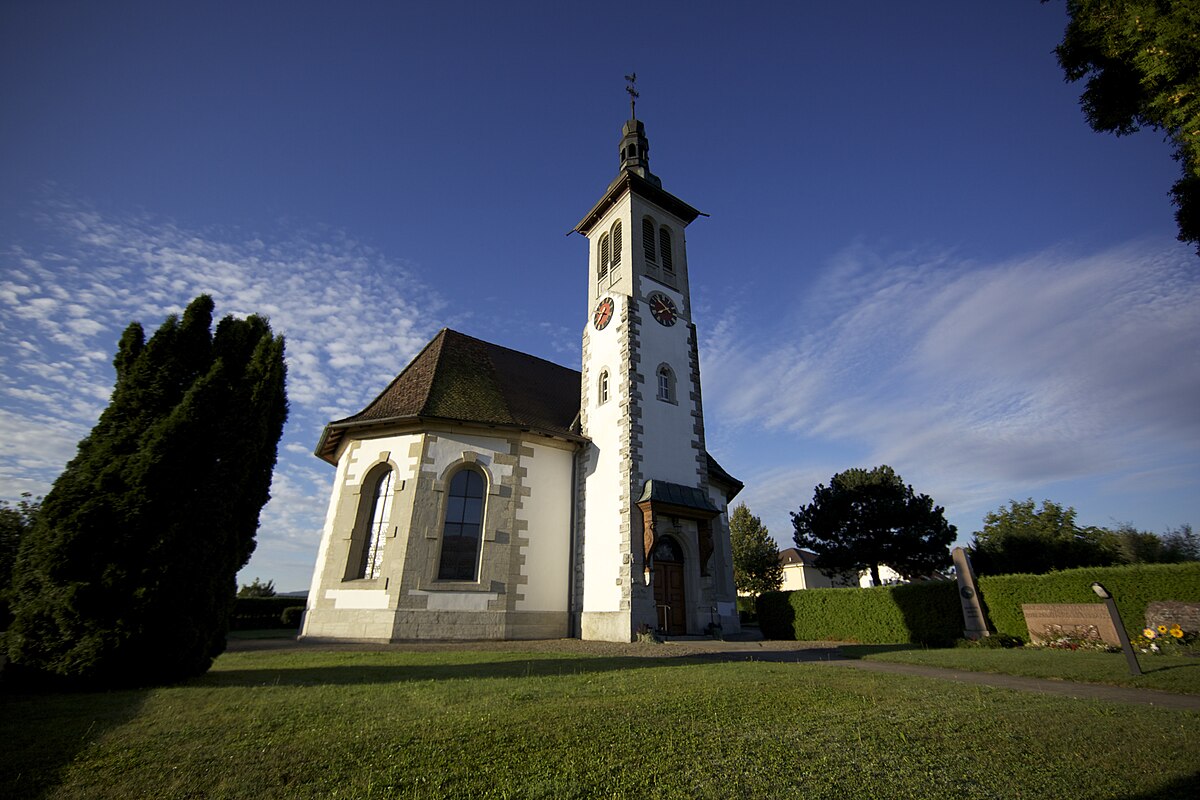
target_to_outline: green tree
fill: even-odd
[[[879,567],[886,564],[907,579],[925,575],[950,565],[950,547],[957,530],[944,519],[944,508],[935,506],[929,495],[917,494],[889,466],[883,465],[871,470],[853,469],[834,475],[829,486],[815,486],[813,502],[791,515],[795,531],[794,540],[797,546],[815,552],[817,568],[828,574],[869,570],[874,585],[881,585]]]
[[[0,625],[6,628],[9,620],[9,607],[13,570],[21,541],[32,526],[40,508],[41,498],[33,499],[31,493],[22,493],[21,498],[14,506],[6,500],[0,500]]]
[[[1031,498],[1024,501],[1010,500],[1009,505],[990,513],[985,517],[983,530],[975,533],[970,547],[972,564],[978,574],[1007,574],[1018,573],[1041,574],[1049,571],[1088,566],[1104,566],[1118,563],[1122,560],[1119,545],[1112,531],[1094,527],[1081,528],[1076,523],[1076,510],[1072,507],[1065,507],[1046,499],[1039,510]],[[1133,547],[1144,546],[1141,541],[1132,543]]]
[[[252,553],[260,509],[267,502],[278,442],[287,413],[282,337],[273,336],[266,320],[255,315],[241,321],[227,316],[212,330],[213,300],[203,295],[190,303],[182,317],[170,316],[148,342],[138,322],[125,329],[115,357],[116,381],[109,405],[45,499],[35,525],[21,543],[14,582],[13,621],[8,638],[9,656],[18,669],[100,685],[171,681],[202,673],[222,650],[237,583],[236,574]]]
[[[1200,538],[1193,533],[1191,525],[1185,523],[1177,528],[1169,529],[1162,537],[1163,542],[1162,561],[1171,563],[1200,560]]]
[[[1181,163],[1182,176],[1172,189],[1180,240],[1194,244],[1200,254],[1200,3],[1188,0],[1067,0],[1068,23],[1062,43],[1055,50],[1068,82],[1088,79],[1080,103],[1088,122],[1095,131],[1126,135],[1145,127],[1163,131],[1174,147],[1174,158]]]
[[[276,594],[272,579],[263,584],[257,576],[251,584],[242,585],[237,594],[238,598],[257,598],[274,597]]]
[[[735,585],[739,593],[757,596],[764,592],[778,590],[783,578],[777,545],[763,525],[760,518],[753,515],[743,502],[735,508],[729,521]]]

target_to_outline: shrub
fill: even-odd
[[[248,598],[244,597],[236,599],[229,626],[233,630],[246,630],[267,629],[298,626],[299,620],[289,624],[284,621],[283,615],[288,609],[298,607],[303,611],[304,606],[297,606],[297,597],[260,597]]]
[[[963,620],[955,583],[951,581],[931,581],[895,586],[863,588],[813,589],[763,594],[758,601],[759,625],[767,638],[856,642],[870,644],[918,643],[932,645],[947,645],[962,634]]]
[[[1008,649],[1019,648],[1023,646],[1024,642],[1021,638],[1004,634],[994,634],[977,640],[961,639],[956,642],[956,647],[963,648]]]
[[[281,623],[283,627],[296,629],[300,626],[305,609],[305,606],[298,606],[294,605],[283,609],[280,618]]]
[[[756,599],[752,597],[739,596],[737,599],[737,606],[740,622],[744,624],[749,623],[757,623]]]
[[[995,632],[1020,637],[1028,636],[1028,632],[1021,606],[1025,604],[1101,603],[1090,587],[1093,582],[1100,582],[1109,590],[1115,599],[1127,632],[1132,640],[1139,636],[1143,628],[1146,608],[1150,602],[1160,600],[1200,602],[1200,561],[1178,564],[1152,564],[1111,567],[1090,567],[1033,575],[982,576],[978,580],[981,600]]]

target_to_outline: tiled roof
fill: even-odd
[[[331,463],[344,430],[377,423],[424,419],[434,419],[521,428],[574,439],[580,438],[574,428],[579,409],[580,373],[539,358],[493,344],[444,328],[374,400],[358,413],[325,426],[316,454]]]
[[[797,564],[808,566],[815,566],[816,554],[795,548],[788,548],[780,551],[779,555],[780,565],[786,566]]]
[[[338,445],[348,429],[426,419],[511,427],[581,441],[578,428],[581,372],[536,357],[477,339],[447,328],[440,331],[387,387],[359,413],[326,425],[316,449],[316,456],[335,464]],[[744,486],[707,455],[710,479],[726,488],[727,498],[732,499]]]

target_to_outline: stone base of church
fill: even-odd
[[[581,639],[588,640],[618,642],[629,642],[633,640],[633,630],[630,613],[626,611],[608,612],[585,612],[581,613],[580,628]]]
[[[310,609],[306,612],[300,639],[365,641],[446,640],[509,640],[565,638],[568,634],[568,620],[566,612],[518,612],[436,611],[393,609],[368,610],[356,609]]]

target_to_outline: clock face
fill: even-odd
[[[678,317],[678,313],[675,305],[671,298],[664,294],[656,292],[650,295],[648,299],[649,304],[652,315],[656,321],[665,326],[672,326],[676,321]]]
[[[604,298],[598,303],[594,313],[593,321],[594,325],[597,330],[603,330],[609,323],[613,317],[614,309],[614,301],[610,298]]]

